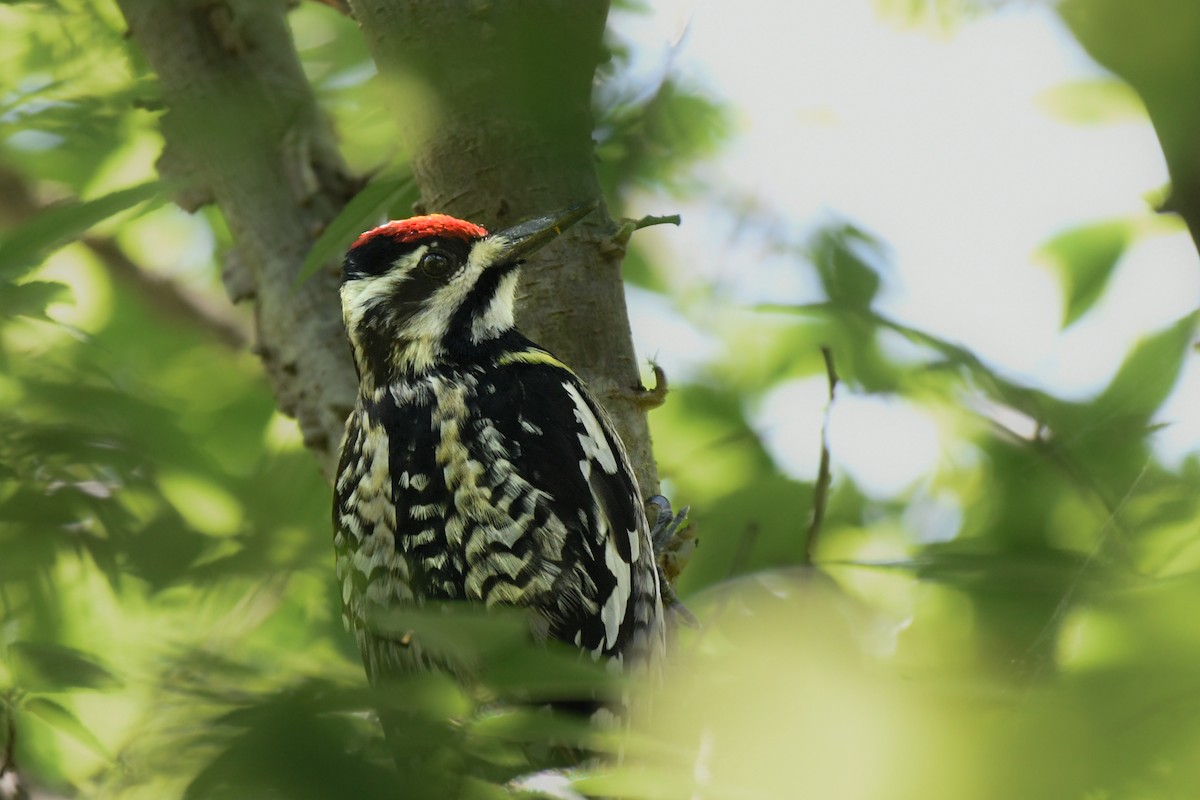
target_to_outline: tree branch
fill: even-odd
[[[161,121],[166,144],[159,171],[184,187],[175,199],[186,209],[211,199],[218,205],[232,232],[237,254],[223,275],[232,298],[255,300],[257,346],[281,409],[297,418],[307,446],[316,454],[327,477],[332,475],[344,420],[353,402],[356,382],[341,323],[334,271],[324,271],[296,288],[294,279],[312,242],[355,190],[299,64],[286,22],[285,0],[117,0],[133,38],[159,79],[167,112]]]
[[[191,291],[170,278],[147,271],[131,259],[111,238],[89,235],[81,240],[108,270],[110,274],[140,296],[150,309],[175,323],[181,322],[205,332],[218,341],[234,349],[242,349],[249,343],[250,332],[231,309],[217,305],[207,297]],[[0,228],[16,228],[42,210],[24,176],[0,164]]]
[[[181,322],[210,335],[214,340],[235,350],[242,350],[250,344],[251,332],[232,312],[231,308],[218,306],[207,297],[191,291],[170,278],[147,271],[131,260],[117,244],[110,238],[87,236],[81,241],[104,265],[112,276],[130,289],[155,313],[172,322]]]
[[[609,7],[605,0],[534,0],[505,3],[350,0],[383,77],[394,84],[401,135],[427,209],[451,214],[498,227],[601,195],[593,151],[590,100],[594,70],[602,58],[602,37]],[[566,232],[562,239],[535,255],[524,271],[518,298],[518,323],[525,333],[560,356],[583,376],[613,419],[629,452],[643,495],[657,494],[658,483],[626,307],[620,271],[621,249],[610,246],[616,227],[603,209]]]

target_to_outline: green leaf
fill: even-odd
[[[1138,94],[1125,82],[1112,78],[1099,78],[1066,82],[1045,90],[1036,97],[1035,102],[1050,117],[1062,122],[1078,125],[1095,125],[1125,123],[1134,120],[1145,120],[1145,108]]]
[[[340,256],[361,232],[370,227],[375,220],[389,208],[399,203],[408,195],[416,197],[416,185],[410,174],[386,178],[377,178],[356,194],[330,223],[311,248],[301,267],[295,284],[300,285],[308,279],[323,265]]]
[[[1054,237],[1041,248],[1039,255],[1050,262],[1058,271],[1065,290],[1065,303],[1062,327],[1068,327],[1094,306],[1101,296],[1117,264],[1133,239],[1134,229],[1132,222],[1124,220],[1111,220],[1071,229]]]
[[[1176,382],[1193,337],[1200,311],[1187,315],[1169,327],[1146,338],[1133,348],[1109,385],[1095,402],[1095,409],[1100,418],[1122,417],[1133,418],[1144,424],[1165,400]]]
[[[33,281],[17,284],[0,280],[0,317],[8,317],[25,316],[45,319],[47,306],[70,292],[69,287],[59,282]]]
[[[0,276],[15,276],[39,262],[45,255],[77,238],[90,228],[116,214],[157,196],[161,187],[160,182],[154,181],[117,191],[89,201],[68,203],[43,210],[0,241]]]
[[[880,260],[880,244],[868,234],[850,225],[841,225],[828,228],[819,233],[812,248],[812,258],[827,296],[835,304],[861,308],[869,306],[880,286],[880,279],[877,271],[871,262]]]
[[[541,647],[531,643],[523,643],[506,651],[489,654],[483,676],[483,682],[501,697],[527,702],[533,700],[593,700],[617,696],[619,688],[613,676],[595,662],[580,658],[576,649],[553,642]]]
[[[577,715],[559,712],[545,708],[502,707],[467,721],[464,727],[472,736],[493,739],[504,742],[569,742],[579,745],[591,745],[596,738],[597,730],[588,720]]]
[[[19,684],[25,689],[39,691],[57,691],[74,688],[102,689],[117,686],[121,682],[106,669],[98,664],[86,653],[56,644],[24,641],[11,643],[8,648],[8,657]]]
[[[467,603],[445,602],[416,608],[404,607],[386,610],[371,616],[369,621],[373,629],[382,635],[390,637],[410,637],[428,652],[458,663],[476,664],[525,640],[529,636],[530,624],[526,611],[514,609],[483,609]]]
[[[73,738],[104,758],[110,757],[103,744],[73,713],[59,703],[44,697],[34,697],[25,701],[20,707],[21,711],[35,716],[61,732]]]

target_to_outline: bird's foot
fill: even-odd
[[[672,585],[689,561],[697,541],[688,519],[689,507],[685,507],[676,514],[665,496],[656,495],[649,498],[645,504],[646,514],[651,526],[650,536],[660,580],[664,609],[680,623],[695,627],[699,624],[697,620],[678,598]]]

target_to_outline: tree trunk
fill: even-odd
[[[527,0],[491,3],[474,0],[351,0],[383,79],[391,83],[400,133],[423,197],[422,210],[449,213],[494,228],[600,196],[592,139],[591,90],[595,69],[603,57],[602,39],[608,11],[607,0]],[[522,330],[578,371],[606,407],[628,449],[643,493],[656,493],[658,485],[645,411],[645,390],[640,387],[620,272],[624,247],[613,241],[614,225],[603,207],[533,258],[523,271],[518,298],[518,323]]]
[[[177,182],[177,202],[188,211],[215,200],[232,234],[235,246],[223,278],[232,301],[254,300],[258,349],[282,411],[297,417],[306,445],[315,453],[327,478],[333,474],[344,421],[353,403],[356,381],[342,327],[335,275],[324,270],[297,288],[295,278],[312,242],[355,190],[298,62],[285,17],[286,2],[275,0],[117,0],[133,38],[159,78],[167,111],[161,123],[167,144],[158,168],[163,177]]]

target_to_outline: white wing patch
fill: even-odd
[[[609,445],[600,422],[574,385],[567,381],[562,384],[575,405],[574,415],[585,431],[577,434],[586,458],[579,463],[585,478],[591,479],[591,461],[596,461],[607,474],[616,475],[618,466],[616,457]]]
[[[607,648],[615,647],[618,641],[621,626],[625,618],[631,591],[631,565],[623,559],[617,550],[614,539],[609,531],[605,531],[605,564],[616,579],[616,584],[601,610],[601,620],[605,629],[605,643]]]

